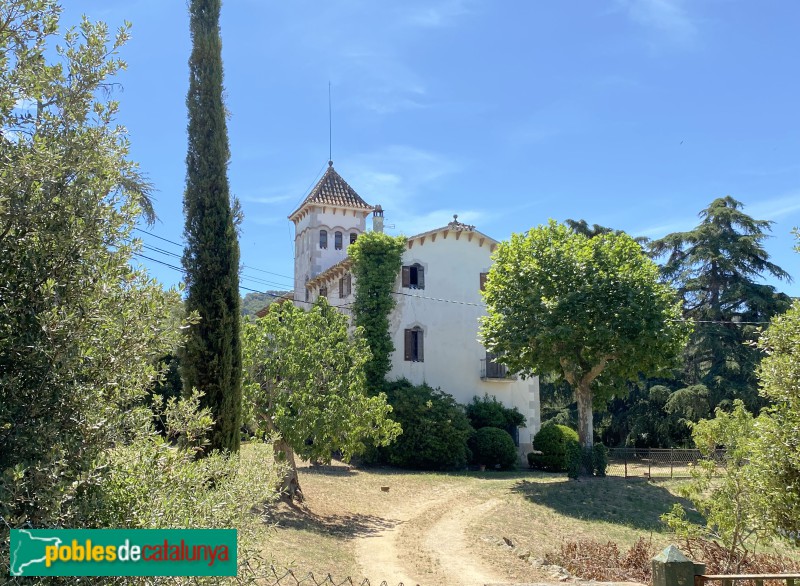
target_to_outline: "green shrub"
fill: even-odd
[[[474,462],[490,467],[498,467],[502,469],[514,469],[517,459],[517,451],[512,437],[507,431],[493,427],[484,427],[479,429],[470,441]]]
[[[565,460],[567,475],[571,478],[577,478],[581,473],[584,468],[584,451],[581,447],[576,439],[571,439],[567,441],[565,448]]]
[[[474,431],[470,425],[463,408],[452,396],[438,389],[434,389],[426,384],[416,386],[402,379],[385,385],[388,402],[393,410],[389,417],[402,425],[403,432],[394,443],[386,447],[371,449],[365,460],[372,463],[383,463],[406,468],[436,470],[458,468],[463,468],[471,458],[467,442]]]
[[[477,430],[486,427],[493,427],[509,431],[515,428],[522,427],[525,423],[525,418],[516,407],[510,408],[506,407],[494,397],[489,397],[487,393],[482,399],[475,396],[472,401],[466,407],[466,415],[470,422],[473,428]]]
[[[190,397],[153,406],[163,422],[166,437],[156,433],[154,427],[144,422],[130,440],[107,451],[103,457],[104,472],[93,492],[94,524],[101,527],[156,528],[236,527],[243,531],[254,507],[273,501],[277,496],[273,488],[278,480],[274,467],[245,465],[237,454],[213,452],[200,459],[196,455],[207,447],[206,437],[213,423],[210,410],[199,406],[200,394],[196,392]],[[263,444],[252,449],[259,451],[261,462],[269,448]]]
[[[608,449],[601,443],[596,443],[592,449],[592,466],[594,474],[599,477],[605,477],[608,465]]]
[[[533,468],[556,472],[566,470],[566,445],[568,440],[573,440],[577,442],[578,438],[577,432],[565,426],[549,424],[542,427],[540,431],[534,437],[534,449],[542,453],[529,456],[529,462]]]

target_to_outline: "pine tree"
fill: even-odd
[[[222,83],[223,77],[219,23],[221,0],[191,0],[189,8],[192,51],[189,63],[190,83],[187,100],[189,118],[186,191],[184,201],[186,247],[183,258],[188,292],[186,303],[188,312],[196,311],[201,320],[189,329],[182,364],[185,389],[196,388],[204,394],[203,401],[212,411],[215,421],[209,448],[234,451],[239,449],[241,416],[241,360],[239,277],[239,250],[235,218],[236,212],[230,198],[227,174],[229,153]]]

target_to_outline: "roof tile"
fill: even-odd
[[[325,173],[308,195],[298,209],[298,211],[309,204],[316,204],[340,206],[345,207],[371,210],[373,207],[365,202],[356,192],[334,169],[330,161],[329,166]]]

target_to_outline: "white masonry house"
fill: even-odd
[[[522,379],[508,372],[504,366],[496,363],[478,340],[479,317],[486,313],[480,292],[491,264],[490,256],[499,242],[464,223],[454,220],[444,226],[408,238],[401,271],[395,286],[397,304],[390,318],[390,332],[395,346],[389,380],[404,377],[415,384],[425,383],[451,394],[461,404],[469,403],[474,396],[493,396],[507,407],[517,407],[525,417],[526,427],[520,429],[517,439],[521,458],[532,449],[531,438],[540,428],[539,378]],[[351,273],[347,249],[366,229],[366,218],[372,214],[372,230],[383,231],[383,209],[365,202],[329,163],[327,171],[298,208],[289,217],[295,228],[294,300],[312,302],[322,296],[333,306],[350,316],[356,284]]]

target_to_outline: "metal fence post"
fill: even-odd
[[[627,478],[628,476],[628,467],[627,469],[628,461],[628,455],[627,448],[625,448],[624,450],[623,448],[624,460],[624,477]]]
[[[672,480],[673,476],[673,471],[674,453],[674,449],[670,447],[670,477]]]

